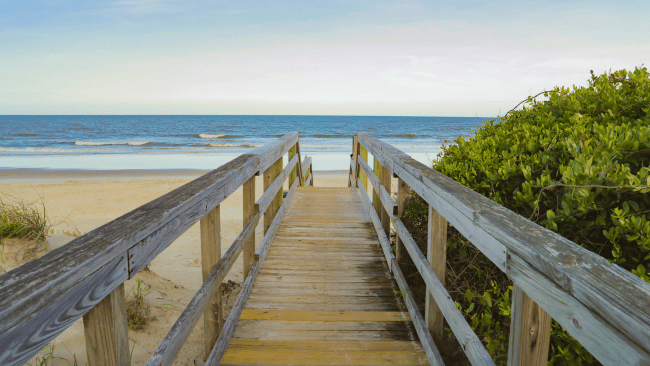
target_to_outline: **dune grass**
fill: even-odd
[[[45,206],[42,200],[39,202],[30,203],[5,195],[0,195],[0,273],[6,272],[4,258],[4,254],[5,244],[3,239],[8,238],[20,238],[34,240],[37,244],[37,246],[45,243],[46,235],[50,228],[50,224]]]

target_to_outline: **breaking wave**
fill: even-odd
[[[76,141],[74,144],[78,146],[99,146],[118,145],[141,146],[143,146],[151,143],[152,142],[146,141],[139,141],[117,142],[108,142],[86,141]]]

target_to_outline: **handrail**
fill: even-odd
[[[432,209],[439,213],[515,282],[515,292],[521,291],[560,324],[602,363],[614,365],[625,364],[646,364],[650,361],[650,285],[639,278],[565,238],[522,217],[481,195],[416,161],[406,154],[366,133],[358,133],[358,144],[363,147],[380,163],[382,168],[408,185],[429,204]],[[453,327],[452,323],[458,320],[445,304],[448,294],[431,269],[431,264],[418,249],[399,218],[392,217],[393,225],[448,322]],[[516,324],[520,326],[528,315],[515,312],[522,303],[513,303],[509,364],[520,364],[522,340],[514,337]],[[368,164],[354,155],[355,167],[361,166],[374,184],[381,183],[371,177]],[[467,354],[472,364],[482,364],[482,358]],[[390,213],[394,206],[381,200],[384,209]],[[461,343],[467,332],[454,332]],[[546,364],[546,360],[535,360],[541,364]],[[514,301],[525,301],[518,297]]]
[[[279,160],[290,148],[298,143],[299,136],[297,132],[291,132],[271,143],[240,156],[213,171],[166,194],[42,256],[0,276],[0,365],[18,365],[25,362],[71,325],[134,275],[195,223],[213,210],[227,197],[261,171],[265,171]],[[220,263],[226,268],[227,259]]]

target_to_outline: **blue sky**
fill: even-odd
[[[649,64],[650,2],[646,1],[294,1],[216,1],[126,0],[96,2],[56,0],[46,1],[0,1],[0,114],[295,114],[368,115],[493,116],[504,113],[527,96],[557,85],[585,85],[591,69],[597,73]]]

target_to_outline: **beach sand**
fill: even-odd
[[[53,226],[54,233],[48,239],[51,249],[61,246],[73,239],[72,233],[86,233],[188,182],[205,173],[200,171],[113,171],[105,172],[83,171],[51,171],[11,169],[0,171],[0,194],[29,202],[43,202]],[[129,331],[129,345],[133,349],[132,364],[145,364],[202,283],[201,266],[200,232],[198,222],[150,263],[149,271],[144,270],[125,283],[127,298],[140,280],[149,287],[146,298],[150,308],[150,316],[154,318],[142,331]],[[74,358],[81,365],[86,363],[85,341],[81,319],[52,342],[55,365],[72,365]],[[222,253],[226,252],[242,228],[242,193],[241,187],[221,204]],[[203,321],[201,318],[175,361],[177,365],[202,365],[204,360],[203,339]],[[44,254],[28,251],[26,241],[6,240],[5,263],[11,270],[23,261]],[[226,295],[228,311],[234,302],[243,279],[241,255],[224,281],[229,283]],[[315,187],[347,187],[347,171],[330,172],[316,171],[314,175]],[[263,188],[261,177],[256,178],[256,197],[260,198]],[[261,223],[256,230],[256,245],[260,242],[263,236]],[[40,360],[51,348],[46,348],[37,356]],[[35,364],[37,359],[32,359],[31,364]]]

